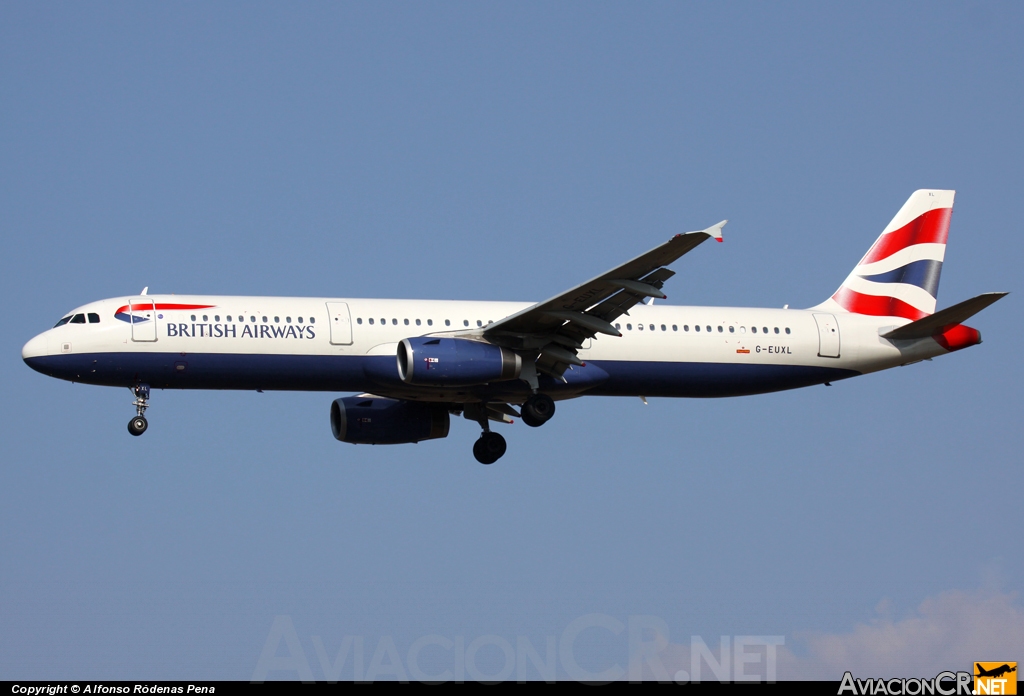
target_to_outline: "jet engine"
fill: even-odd
[[[404,339],[399,345],[397,356],[399,375],[404,382],[415,385],[442,386],[467,386],[515,379],[519,377],[522,367],[522,358],[514,351],[487,343],[465,339],[417,337]]]
[[[355,444],[402,444],[447,437],[450,425],[449,413],[444,405],[382,398],[356,397],[337,398],[332,404],[330,417],[333,434],[337,440]]]

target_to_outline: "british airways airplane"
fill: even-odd
[[[151,389],[299,390],[362,393],[332,401],[329,418],[335,439],[354,444],[400,444],[447,437],[452,414],[480,423],[483,432],[472,448],[477,461],[489,465],[505,454],[506,442],[489,424],[519,418],[530,427],[541,426],[555,414],[555,401],[589,395],[647,397],[718,397],[748,395],[817,385],[927,359],[981,343],[980,332],[961,323],[1007,293],[987,293],[936,312],[936,298],[955,192],[919,189],[908,200],[835,293],[824,302],[807,310],[653,305],[673,272],[667,266],[709,238],[721,242],[724,221],[704,230],[681,234],[640,256],[542,303],[317,298],[141,295],[97,301],[75,309],[23,346],[22,358],[35,371],[72,382],[131,388],[137,413],[127,428],[136,437],[146,431]]]

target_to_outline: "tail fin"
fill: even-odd
[[[817,308],[876,316],[890,316],[917,320],[934,313],[940,276],[946,245],[955,192],[951,190],[919,190],[914,192],[833,296]]]

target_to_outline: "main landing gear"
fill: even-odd
[[[507,446],[504,437],[498,433],[487,430],[485,430],[474,444],[473,451],[475,458],[482,464],[488,465],[493,463],[505,454]]]
[[[555,405],[553,400],[549,395],[538,393],[529,397],[523,405],[521,409],[521,416],[524,423],[531,427],[539,427],[545,423],[553,417],[555,410]]]
[[[483,431],[473,447],[473,454],[477,461],[486,465],[494,463],[504,455],[507,447],[505,439],[499,434],[491,431],[489,427],[489,419],[500,420],[510,416],[520,416],[524,423],[532,427],[539,427],[551,419],[555,411],[554,400],[546,394],[536,393],[528,398],[518,413],[506,404],[467,404],[465,412],[467,419],[478,421]]]
[[[150,388],[148,384],[139,384],[132,389],[136,398],[132,405],[136,407],[137,411],[137,415],[129,421],[128,428],[129,433],[134,436],[138,436],[144,433],[148,427],[148,422],[144,415],[147,408],[150,395]]]

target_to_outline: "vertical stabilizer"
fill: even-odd
[[[919,190],[914,192],[832,297],[815,309],[879,316],[890,316],[916,320],[934,313],[940,276],[946,245],[955,192],[951,190]]]

